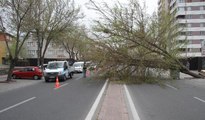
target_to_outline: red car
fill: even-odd
[[[20,78],[32,78],[36,80],[38,79],[42,79],[41,78],[43,75],[42,71],[37,67],[27,66],[29,67],[23,67],[19,69],[13,71],[12,75],[13,79]]]

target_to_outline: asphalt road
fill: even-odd
[[[143,84],[141,85],[128,85],[128,87],[136,109],[138,113],[141,120],[205,120],[205,80],[201,79],[202,80],[181,80],[169,82],[165,82],[164,86],[154,85]]]
[[[0,93],[0,120],[84,120],[89,111],[93,104],[103,85],[105,81],[100,80],[80,79],[82,76],[82,74],[76,74],[73,78],[66,81],[60,83],[62,87],[55,89],[55,82],[47,83],[43,81],[36,84],[6,92]]]

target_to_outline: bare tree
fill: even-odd
[[[15,43],[15,52],[13,55],[11,49],[8,44],[8,42],[6,39],[6,37],[4,33],[4,36],[6,44],[9,54],[10,65],[8,74],[7,81],[10,82],[11,80],[12,71],[18,60],[19,54],[21,50],[23,45],[28,38],[29,35],[31,31],[31,27],[29,26],[28,25],[27,17],[32,8],[33,4],[33,0],[6,0],[2,1],[1,5],[4,10],[3,11],[7,18],[4,20],[1,19],[1,30],[5,33],[9,30],[14,34],[16,42]]]
[[[146,14],[145,8],[140,6],[137,0],[130,0],[127,5],[123,4],[123,5],[119,2],[114,5],[114,7],[110,7],[105,3],[102,5],[98,4],[91,0],[90,1],[90,8],[96,10],[101,16],[101,20],[95,20],[96,24],[94,28],[95,32],[96,40],[94,40],[96,46],[93,55],[100,58],[92,58],[101,61],[102,66],[104,66],[109,70],[120,75],[128,75],[137,74],[141,76],[146,75],[146,68],[158,68],[168,70],[168,69],[177,70],[190,75],[198,78],[203,77],[188,70],[182,63],[179,59],[180,51],[180,46],[185,45],[178,42],[179,33],[182,29],[174,23],[174,17],[165,12],[160,17],[160,18],[156,15],[150,16]]]
[[[87,39],[86,30],[84,26],[83,26],[76,25],[72,26],[60,34],[62,35],[57,38],[57,42],[59,42],[58,46],[59,45],[62,45],[66,51],[69,55],[69,57],[70,59],[81,60],[83,59],[83,52],[87,50],[85,50],[87,43]]]
[[[41,66],[44,62],[44,59],[46,51],[51,41],[53,41],[59,37],[60,37],[61,33],[65,30],[81,17],[80,14],[80,9],[75,7],[75,5],[73,1],[69,0],[66,1],[62,0],[48,0],[44,1],[41,0],[37,1],[36,2],[36,6],[33,8],[35,8],[31,17],[33,22],[34,33],[37,39],[38,47],[38,64],[42,63],[41,64]]]

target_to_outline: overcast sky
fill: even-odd
[[[75,0],[75,3],[81,6],[81,10],[85,15],[86,16],[84,20],[85,24],[88,25],[89,25],[96,16],[95,12],[91,10],[87,9],[86,4],[87,2],[88,4],[89,0]],[[157,11],[157,4],[158,0],[138,0],[141,4],[145,1],[146,2],[147,10],[148,13],[151,14],[155,11]],[[113,4],[114,1],[118,1],[116,0],[92,0],[98,2],[98,3],[101,2],[105,2],[109,4]],[[129,0],[119,0],[119,1],[124,3],[125,1],[125,3]]]

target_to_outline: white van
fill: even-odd
[[[84,62],[76,62],[73,64],[74,70],[74,72],[80,73],[84,72],[83,71]]]
[[[52,62],[48,62],[48,64],[45,70],[44,69],[44,74],[45,82],[54,81],[55,81],[57,76],[59,77],[57,78],[61,81],[65,81],[68,78],[72,78],[73,72],[73,70],[71,66],[70,67],[67,61],[50,61]]]

